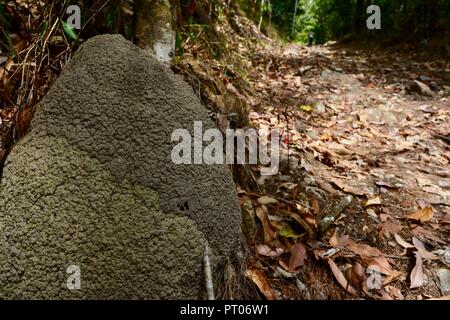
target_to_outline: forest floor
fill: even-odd
[[[283,132],[280,171],[255,192],[238,187],[244,214],[244,224],[251,253],[246,274],[267,299],[341,299],[345,298],[410,299],[449,298],[450,274],[450,146],[450,64],[444,60],[427,59],[385,50],[377,51],[332,45],[310,47],[291,44],[283,46],[268,41],[253,52],[249,91],[245,94],[250,110],[251,126]],[[258,177],[258,168],[253,168]]]

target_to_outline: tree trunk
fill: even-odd
[[[147,50],[155,56],[160,61],[164,63],[170,64],[175,53],[175,45],[176,33],[175,29],[176,21],[176,7],[171,0],[134,0],[134,40],[136,44]]]
[[[365,0],[357,0],[356,14],[354,30],[357,35],[363,34],[366,29],[367,29],[365,25],[366,9],[366,5]]]
[[[294,33],[295,25],[295,21],[297,14],[298,0],[295,0],[294,16],[293,17],[292,26],[291,35],[295,34]]]
[[[264,6],[265,0],[261,0],[260,11],[260,17],[258,25],[258,30],[262,29],[261,28],[262,23],[263,19],[264,11]]]

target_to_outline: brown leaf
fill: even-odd
[[[338,243],[337,246],[343,248],[341,247],[345,247],[353,240],[351,240],[349,235],[344,235],[338,239]]]
[[[380,273],[381,273],[388,276],[392,274],[394,272],[393,271],[388,261],[384,256],[372,257],[365,256],[361,256],[361,257],[366,264],[370,267],[377,267]]]
[[[315,229],[317,229],[318,226],[316,218],[310,213],[306,213],[302,215],[304,216],[303,217],[306,222]]]
[[[389,221],[386,221],[381,224],[381,225],[379,233],[380,237],[389,236],[389,235],[394,234],[394,235],[400,232],[401,230],[401,226],[393,222]]]
[[[446,214],[439,222],[441,224],[450,224],[450,214]]]
[[[284,270],[289,271],[289,267],[287,263],[284,261],[282,260],[284,259],[280,259],[279,262],[279,264]]]
[[[420,226],[417,226],[411,230],[413,235],[419,236],[423,236],[431,240],[441,244],[446,244],[446,242],[435,235],[434,232],[427,230]]]
[[[306,249],[304,245],[301,243],[296,243],[295,245],[291,247],[291,255],[289,261],[289,270],[290,272],[294,272],[298,267],[304,266],[304,262],[306,253]]]
[[[394,237],[397,243],[404,248],[411,248],[415,247],[413,245],[409,243],[404,240],[396,233],[395,235],[394,233]]]
[[[334,247],[338,246],[339,241],[337,233],[337,230],[335,230],[329,241],[330,245]]]
[[[353,241],[354,240],[349,240],[349,242],[346,247],[350,250],[357,254],[361,256],[372,257],[377,257],[383,254],[382,253],[379,249],[378,249],[365,244],[359,244]]]
[[[14,45],[14,50],[16,54],[19,54],[21,52],[26,48],[27,48],[27,39],[22,39],[15,44]]]
[[[346,193],[350,193],[357,196],[365,196],[366,194],[365,190],[362,190],[361,188],[344,183],[344,181],[333,177],[330,177],[330,181],[332,182],[343,191]]]
[[[388,286],[384,287],[384,289],[398,300],[403,300],[404,298],[403,294],[401,292],[398,288],[391,286]]]
[[[334,262],[333,260],[329,259],[328,258],[328,263],[331,269],[333,274],[340,285],[348,292],[353,295],[357,294],[356,290],[350,285],[344,275],[339,268]]]
[[[275,294],[271,288],[264,273],[258,269],[254,268],[251,268],[246,271],[246,275],[258,288],[261,292],[266,298],[268,300],[275,300],[276,298]]]
[[[394,271],[393,273],[384,279],[382,285],[385,286],[397,280],[403,276],[404,276],[404,273],[400,271]]]
[[[365,244],[359,244],[353,241],[354,240],[349,240],[349,244],[345,247],[350,250],[359,255],[368,266],[374,266],[378,268],[382,274],[390,275],[393,271],[387,259],[385,258],[383,253],[378,249]]]
[[[319,212],[320,214],[320,208],[318,200],[314,197],[312,197],[311,202],[311,206],[313,210],[313,212],[316,216]]]
[[[416,237],[412,237],[412,241],[414,246],[418,249],[425,249],[425,247],[423,243],[418,239]]]
[[[263,227],[264,235],[264,242],[269,245],[273,242],[275,233],[272,229],[270,222],[268,218],[268,212],[267,207],[263,206],[256,209],[256,214],[260,221]]]
[[[4,79],[3,80],[3,86],[5,97],[9,97],[10,96],[12,91],[11,84],[12,69],[14,65],[14,61],[12,59],[8,59],[8,60],[5,65],[1,68],[0,69],[0,80]]]
[[[365,206],[380,205],[382,204],[380,196],[374,196],[376,197],[369,198],[364,205]]]
[[[440,258],[436,255],[426,250],[425,245],[419,240],[415,237],[412,237],[412,241],[415,247],[418,251],[420,253],[421,257],[427,260],[435,260]]]
[[[363,282],[365,278],[365,269],[357,260],[351,268],[350,267],[349,278],[349,282],[353,285],[359,287]]]
[[[376,292],[380,295],[379,296],[375,298],[378,298],[380,300],[395,300],[383,289],[381,289]]]
[[[280,248],[276,248],[275,250],[272,249],[268,246],[264,244],[262,244],[257,246],[257,251],[259,255],[275,258],[281,256],[284,252],[284,250]]]
[[[432,207],[427,207],[425,208],[420,210],[407,216],[407,220],[414,220],[422,222],[430,221],[433,216],[433,211]]]
[[[423,209],[428,206],[427,202],[425,200],[421,199],[420,198],[417,202],[417,203],[421,209]]]
[[[410,289],[417,288],[423,285],[423,274],[422,261],[421,256],[419,252],[415,252],[416,259],[416,263],[415,266],[412,271],[410,277]]]
[[[189,17],[193,15],[195,11],[196,7],[196,1],[194,0],[190,0],[188,3],[186,11],[186,16]]]

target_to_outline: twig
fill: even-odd
[[[207,296],[208,300],[215,300],[213,283],[212,278],[212,274],[210,262],[209,258],[210,252],[210,251],[207,240],[205,240],[205,249],[203,261],[204,265],[205,280],[206,286]]]
[[[384,255],[386,258],[397,259],[408,260],[412,258],[405,256],[388,255],[386,255],[386,254]]]

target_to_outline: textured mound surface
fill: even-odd
[[[120,36],[105,35],[91,39],[83,44],[39,106],[27,137],[15,147],[6,162],[0,189],[0,298],[202,298],[202,261],[205,237],[220,264],[240,245],[240,211],[231,176],[225,165],[175,165],[169,156],[174,145],[171,141],[172,130],[184,128],[193,134],[193,121],[202,121],[204,130],[214,126],[189,86],[165,67]],[[72,264],[79,266],[81,271],[81,290],[68,290],[66,268]]]

